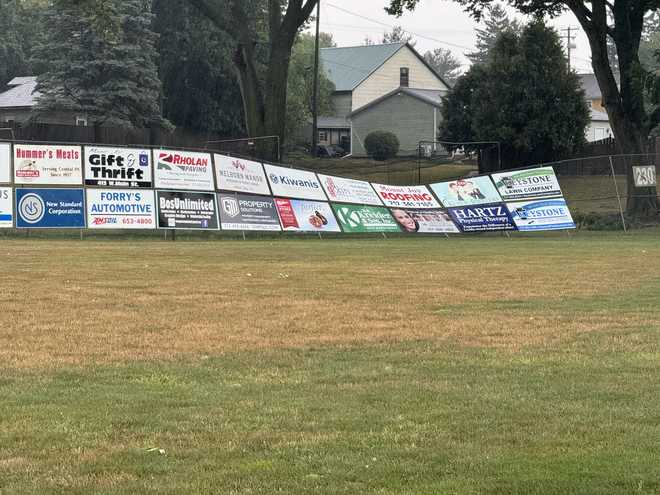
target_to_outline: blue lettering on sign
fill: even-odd
[[[537,231],[544,230],[570,229],[575,227],[568,208],[564,199],[554,199],[533,202],[521,203],[512,207],[512,213],[513,219],[519,230],[533,230]]]
[[[16,206],[17,210],[16,221],[16,228],[85,228],[84,199],[84,191],[80,189],[20,189],[16,190]]]

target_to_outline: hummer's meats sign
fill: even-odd
[[[92,147],[88,146],[84,148],[85,162],[85,185],[113,187],[152,187],[151,158],[151,151],[144,149],[101,147]]]
[[[52,185],[82,185],[82,151],[80,146],[15,144],[13,152],[14,160],[14,179],[17,184]]]
[[[157,188],[209,191],[214,191],[214,182],[211,155],[207,153],[190,152],[171,150],[154,150],[155,166],[155,182]]]
[[[373,183],[372,185],[385,205],[394,208],[419,208],[423,209],[432,208],[440,208],[441,206],[425,186],[395,186]]]

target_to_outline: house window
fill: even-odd
[[[15,122],[16,118],[15,116],[11,116],[9,115],[5,117],[5,121],[8,125],[13,126]]]
[[[76,126],[87,126],[87,118],[82,116],[76,116],[75,123],[76,121]]]
[[[400,87],[409,87],[409,68],[405,67],[401,67],[403,68],[400,68]]]
[[[602,140],[606,138],[606,128],[602,128],[598,127],[596,128],[595,129],[595,136],[594,136],[596,141]]]
[[[327,131],[319,131],[318,134],[318,139],[320,143],[322,143],[327,142],[328,138],[328,136]]]

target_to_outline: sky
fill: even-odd
[[[455,57],[464,64],[463,69],[467,69],[470,63],[464,55],[474,50],[476,39],[475,28],[480,26],[463,11],[460,5],[449,0],[421,0],[414,12],[407,12],[400,18],[390,16],[383,10],[389,0],[321,0],[321,31],[332,33],[337,46],[351,46],[364,44],[365,37],[369,37],[376,42],[382,41],[383,32],[391,31],[391,26],[399,25],[412,34],[417,42],[416,49],[422,53],[439,47],[451,50]],[[576,48],[572,50],[572,67],[581,73],[591,73],[590,54],[587,38],[581,30],[577,29],[575,42]],[[579,24],[571,12],[547,22],[557,29],[578,28]],[[525,20],[524,16],[509,8],[510,16]]]

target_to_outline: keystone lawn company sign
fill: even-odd
[[[270,195],[270,190],[261,163],[243,159],[216,154],[214,156],[216,175],[217,188],[221,190],[268,195]]]
[[[416,208],[420,209],[433,208],[440,208],[441,206],[428,190],[425,186],[395,186],[371,183],[385,205],[394,208]]]
[[[383,207],[379,207],[347,204],[332,204],[332,207],[340,224],[343,231],[349,233],[364,233],[401,232],[398,226],[387,209]]]
[[[214,230],[219,229],[215,193],[178,191],[157,191],[158,219],[158,228],[171,229]]]
[[[274,200],[270,197],[251,195],[218,193],[218,200],[220,213],[221,229],[226,230],[265,231],[281,231],[281,228]]]
[[[321,186],[320,182],[317,178],[315,173],[311,172],[264,164],[264,168],[270,184],[273,195],[278,196],[326,201],[326,197]]]
[[[441,209],[392,209],[391,212],[395,220],[400,226],[402,231],[408,233],[458,233],[459,231],[447,212]]]
[[[14,159],[14,181],[18,184],[53,185],[82,185],[82,166],[81,161],[82,151],[80,146],[15,144],[13,153]]]
[[[0,143],[0,183],[7,183],[11,182],[11,147],[9,143]]]
[[[506,201],[512,200],[531,199],[547,197],[563,196],[560,187],[552,166],[533,169],[498,173],[492,175],[493,179],[502,199]]]
[[[154,156],[156,160],[155,171],[155,182],[157,188],[214,191],[214,182],[211,155],[207,153],[203,153],[168,150],[154,150]]]
[[[9,228],[13,227],[13,202],[12,189],[8,187],[0,187],[0,228]]]
[[[512,203],[508,203],[507,207],[511,213],[514,222],[518,229],[522,231],[557,230],[558,229],[574,229],[575,225],[571,216],[568,206],[563,198],[556,198]]]
[[[151,158],[151,151],[144,149],[116,148],[107,147],[84,147],[85,161],[85,184],[94,186],[127,187],[138,187],[147,188],[152,187]]]
[[[369,183],[365,181],[356,180],[319,174],[318,176],[329,200],[333,202],[340,202],[382,206],[382,202]]]
[[[84,189],[16,189],[17,228],[85,228]]]
[[[474,206],[449,209],[449,213],[462,232],[498,231],[507,230],[515,230],[515,226],[509,212],[504,204],[490,204],[492,205]]]
[[[156,228],[154,191],[150,190],[138,191],[127,191],[87,189],[87,223],[90,229],[152,229]]]
[[[445,207],[457,207],[471,205],[494,203],[501,201],[500,195],[488,175],[480,177],[467,178],[448,182],[431,184],[430,187]]]
[[[328,203],[322,202],[306,201],[290,199],[275,198],[275,202],[283,229],[286,231],[307,232],[342,232]]]

